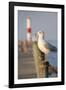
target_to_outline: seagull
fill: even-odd
[[[39,50],[45,54],[46,56],[50,51],[50,49],[49,49],[47,44],[45,40],[44,41],[44,37],[45,33],[41,31],[40,31],[36,33],[37,37],[37,42]]]

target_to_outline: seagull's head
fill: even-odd
[[[45,34],[44,32],[40,31],[36,33],[37,40],[39,38],[44,38]]]

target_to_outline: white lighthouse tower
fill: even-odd
[[[32,39],[31,30],[30,18],[31,17],[27,17],[27,40],[28,44],[31,44]]]

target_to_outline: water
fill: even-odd
[[[57,69],[57,60],[58,62],[57,57],[57,52],[53,52],[51,51],[48,55],[48,60],[51,65]],[[55,40],[49,40],[48,42],[57,48],[57,41]],[[49,77],[54,77],[58,75],[55,73],[51,73],[53,74],[49,75]]]
[[[48,60],[51,65],[55,67],[57,67],[57,52],[50,52],[48,55]],[[55,40],[49,40],[48,42],[57,48],[57,41]]]
[[[55,67],[57,67],[57,52],[50,52],[48,55],[48,60],[51,65]]]

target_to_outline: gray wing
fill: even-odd
[[[47,42],[46,41],[45,46],[47,49],[50,49],[50,51],[57,51],[57,48],[49,43]]]

